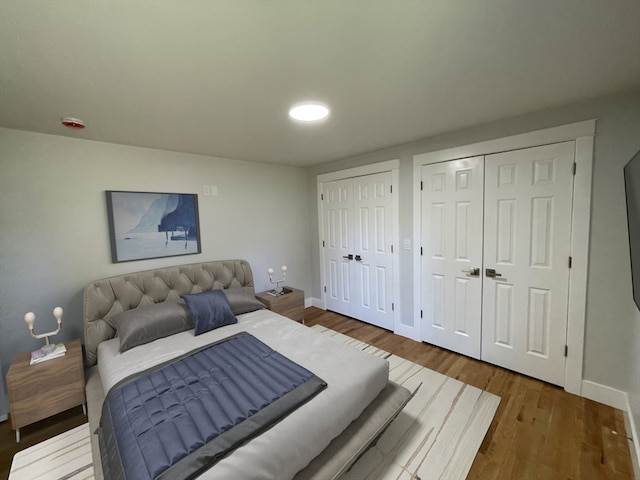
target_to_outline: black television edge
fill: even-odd
[[[624,173],[626,197],[629,240],[633,293],[633,297],[637,307],[640,309],[640,150],[627,164],[624,168]]]

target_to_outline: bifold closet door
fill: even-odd
[[[559,385],[564,385],[566,332],[567,325],[574,148],[574,141],[485,156],[485,199],[484,272],[482,318],[482,359],[489,362]]]
[[[385,172],[350,179],[328,182],[323,185],[323,207],[326,237],[325,244],[325,278],[327,283],[326,302],[329,309],[393,331],[393,278],[392,261],[393,217],[391,190],[392,173]]]
[[[476,358],[480,358],[481,340],[481,309],[482,279],[481,275],[483,250],[483,156],[422,166],[422,263],[423,341]]]

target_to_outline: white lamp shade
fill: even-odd
[[[29,328],[29,329],[33,329],[33,326],[36,318],[34,313],[32,312],[27,312],[29,313],[25,314],[24,319],[27,324]]]
[[[53,314],[56,319],[59,324],[61,322],[61,318],[63,314],[63,309],[60,307],[56,307],[55,309],[54,307]]]

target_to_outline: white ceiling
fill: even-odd
[[[0,127],[222,157],[301,166],[312,165],[592,97],[640,87],[640,0],[571,0],[277,1],[128,1],[0,0]],[[314,126],[295,124],[287,118],[289,105],[307,99],[325,102],[333,109],[329,120]],[[72,131],[59,124],[62,116],[79,117],[88,125],[84,131]]]

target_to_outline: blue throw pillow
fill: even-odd
[[[221,290],[213,290],[202,293],[182,295],[193,322],[196,336],[211,330],[227,325],[237,323],[237,319],[232,312],[226,297]]]

